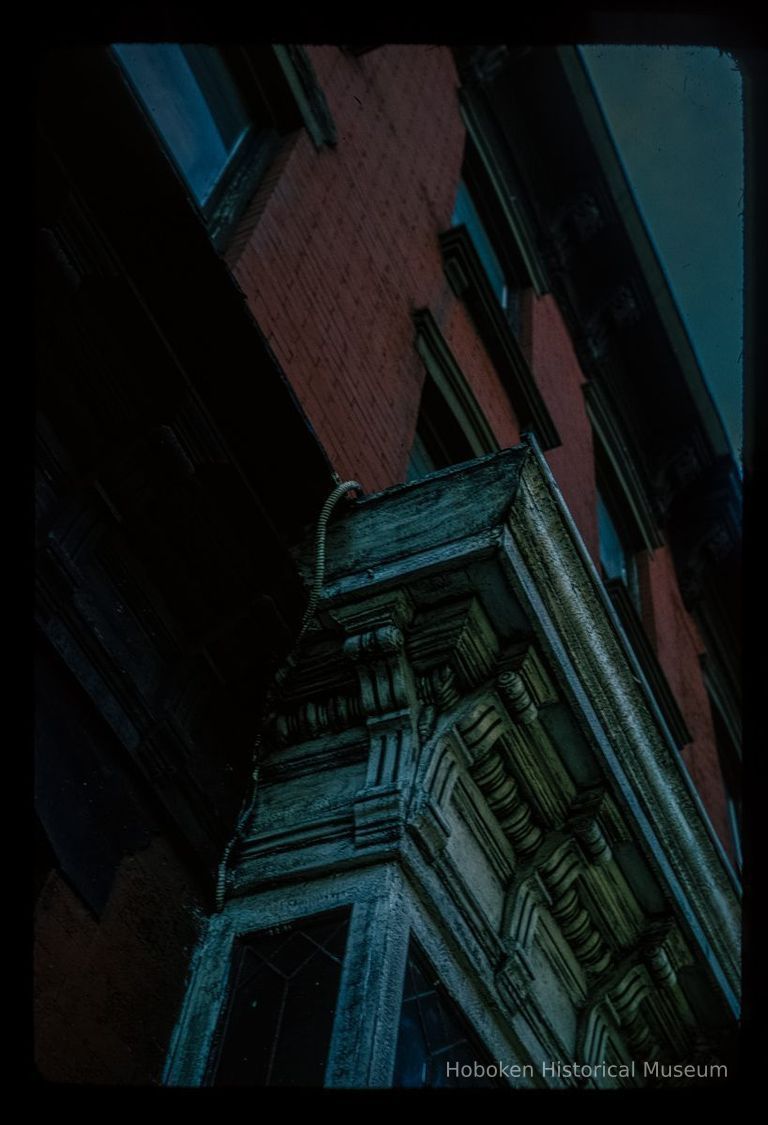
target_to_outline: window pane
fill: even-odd
[[[219,1028],[220,1047],[213,1084],[219,1086],[323,1086],[348,927],[349,910],[342,910],[320,918],[308,919],[291,926],[288,932],[255,934],[241,941],[235,953],[228,1003]]]
[[[622,543],[617,529],[599,492],[597,498],[598,524],[600,561],[607,579],[617,578],[628,584],[627,554]]]
[[[427,375],[422,394],[416,434],[407,471],[407,481],[413,481],[439,469],[473,459],[476,455],[464,430],[433,380]]]
[[[506,309],[508,301],[508,288],[503,270],[465,183],[460,181],[452,220],[453,226],[465,225],[501,306]]]
[[[504,1084],[487,1077],[482,1073],[468,1077],[453,1073],[458,1068],[479,1063],[484,1068],[493,1062],[485,1050],[477,1041],[457,1008],[445,991],[418,947],[411,941],[405,977],[393,1083],[397,1087],[415,1088],[430,1087],[493,1087]]]
[[[204,205],[225,168],[248,129],[249,117],[221,56],[214,48],[200,45],[186,47],[176,44],[119,44],[114,49],[134,88],[147,110],[199,204]]]

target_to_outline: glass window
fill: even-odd
[[[323,1087],[348,929],[349,912],[348,908],[240,939],[235,951],[227,1005],[217,1033],[218,1046],[210,1084],[218,1086],[288,1086]]]
[[[451,410],[433,380],[427,375],[422,395],[416,433],[406,476],[407,481],[414,481],[439,469],[473,459],[476,455],[460,423]]]
[[[249,130],[250,118],[219,50],[205,45],[153,44],[118,44],[114,50],[134,89],[150,116],[198,204],[205,207],[224,171],[233,159]]]
[[[466,185],[462,179],[459,185],[452,220],[453,225],[465,225],[500,303],[504,305],[507,288],[504,272]]]
[[[627,585],[628,579],[628,564],[627,553],[617,530],[616,526],[599,491],[597,497],[598,530],[599,538],[600,560],[606,579],[619,579]]]
[[[462,180],[459,185],[452,220],[454,226],[464,225],[481,260],[483,267],[501,307],[507,315],[513,330],[517,331],[519,315],[518,301],[519,295],[516,288],[510,284],[466,183]]]
[[[460,1070],[477,1062],[484,1068],[493,1063],[487,1052],[479,1043],[456,1006],[444,990],[435,973],[416,944],[411,942],[408,955],[399,1029],[393,1085],[397,1087],[493,1087],[505,1084],[488,1078],[481,1072],[477,1077],[461,1075]]]
[[[634,551],[627,542],[602,495],[598,489],[597,496],[597,507],[600,562],[605,580],[609,582],[620,581],[625,587],[638,611],[641,609],[638,577]]]

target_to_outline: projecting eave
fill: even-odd
[[[690,338],[637,202],[596,95],[584,62],[577,48],[569,46],[556,49],[559,59],[601,171],[605,178],[626,233],[630,240],[654,307],[673,352],[715,456],[734,457],[734,452],[694,351]]]
[[[693,792],[588,556],[538,448],[531,444],[501,451],[349,504],[333,516],[326,539],[327,579],[314,623],[280,677],[263,727],[258,786],[220,876],[221,908],[205,928],[169,1056],[166,1082],[192,1086],[205,1081],[205,1061],[215,1051],[218,1010],[235,942],[272,924],[354,906],[325,1085],[390,1086],[402,1001],[402,971],[411,936],[423,947],[494,1056],[529,1063],[551,1058],[688,1059],[703,1048],[717,1059],[738,1013],[738,889]],[[298,560],[308,579],[312,576],[315,542],[309,539]]]
[[[538,448],[519,446],[359,500],[329,529],[327,581],[320,609],[321,621],[331,626],[357,602],[405,591],[419,612],[444,600],[473,593],[496,636],[502,664],[505,652],[531,637],[555,687],[563,720],[551,723],[551,731],[559,731],[558,751],[579,789],[606,785],[619,808],[638,850],[645,858],[732,1009],[737,1009],[739,925],[738,885],[592,563]]]

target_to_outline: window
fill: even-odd
[[[597,491],[597,506],[600,561],[605,579],[622,581],[637,606],[639,600],[638,592],[637,569],[633,552],[619,531],[616,523],[601,492]]]
[[[600,567],[607,587],[615,605],[618,597],[631,605],[638,620],[642,620],[642,605],[637,560],[638,542],[632,537],[629,518],[622,518],[623,512],[621,505],[615,502],[613,492],[600,485],[599,477],[596,497]]]
[[[218,1086],[323,1086],[347,936],[349,909],[343,909],[263,932],[239,940],[235,950],[227,1004],[220,1023],[209,1083]]]
[[[498,448],[495,438],[436,322],[428,310],[422,309],[413,314],[416,327],[416,349],[423,361],[427,372],[422,393],[415,437],[406,477],[407,481],[413,481],[442,468],[473,459]]]
[[[611,442],[612,428],[599,429],[595,424],[595,415],[590,411],[594,429],[597,491],[596,498],[600,568],[606,589],[623,630],[646,681],[655,698],[675,744],[680,750],[691,742],[692,736],[658,659],[646,626],[643,602],[641,594],[640,569],[644,551],[652,551],[658,540],[654,538],[654,529],[628,455],[621,461],[617,453],[624,447]],[[591,407],[597,402],[593,394],[586,399]]]
[[[186,189],[205,221],[213,243],[221,248],[252,196],[256,186],[274,154],[280,137],[305,127],[317,148],[336,144],[336,127],[307,53],[299,45],[259,45],[218,48],[202,44],[114,44],[112,53],[135,97],[163,143]]]
[[[518,240],[499,197],[499,190],[492,178],[479,151],[472,142],[467,142],[452,220],[453,228],[465,227],[497,300],[513,333],[518,336],[520,332],[520,299],[522,291],[531,284],[527,269],[521,255]]]
[[[513,331],[518,335],[520,328],[520,304],[518,287],[510,281],[493,246],[487,230],[481,219],[467,184],[462,180],[459,185],[452,220],[453,226],[465,226],[487,275],[497,299]]]
[[[459,423],[447,404],[435,382],[428,375],[422,394],[416,434],[406,477],[408,481],[416,480],[430,473],[457,463],[473,459],[476,455]]]
[[[154,44],[117,44],[113,49],[132,88],[163,141],[191,195],[208,224],[215,241],[223,235],[241,211],[272,153],[278,135],[255,105],[249,104],[224,52],[207,45]]]
[[[523,351],[520,341],[523,292],[531,287],[530,275],[521,254],[518,236],[502,201],[503,189],[492,178],[472,141],[467,144],[450,227],[439,236],[445,271],[450,286],[464,304],[509,397],[521,428],[533,432],[544,451],[560,445],[560,438]]]
[[[411,940],[408,955],[398,1037],[393,1086],[406,1088],[473,1087],[493,1087],[506,1084],[484,1076],[491,1062],[487,1052],[479,1043],[454,1003],[448,995],[418,946]],[[466,1074],[478,1064],[478,1076]]]
[[[183,46],[176,44],[122,44],[114,48],[133,86],[167,145],[198,204],[204,207],[226,167],[234,157],[250,128],[249,115],[219,52],[204,45]]]
[[[615,425],[597,424],[596,420],[605,423],[605,416],[593,414],[594,395],[587,397],[589,417],[592,422],[595,463],[596,502],[600,569],[609,588],[621,585],[635,611],[642,617],[642,610],[637,559],[640,552],[658,545],[650,515],[646,514],[643,485],[633,473],[633,460]]]

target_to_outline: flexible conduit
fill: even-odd
[[[330,494],[323,505],[318,520],[315,539],[315,558],[314,577],[309,599],[297,637],[288,656],[275,674],[275,682],[279,689],[293,667],[301,643],[314,617],[322,590],[325,575],[327,526],[334,508],[343,495],[352,491],[363,492],[361,485],[355,481],[340,482]],[[258,785],[260,766],[259,760],[262,738],[259,732],[254,745],[254,765],[252,773],[252,786],[243,804],[232,836],[225,848],[218,868],[215,892],[216,911],[220,912],[223,906],[227,865],[231,851],[241,835],[254,804]]]

